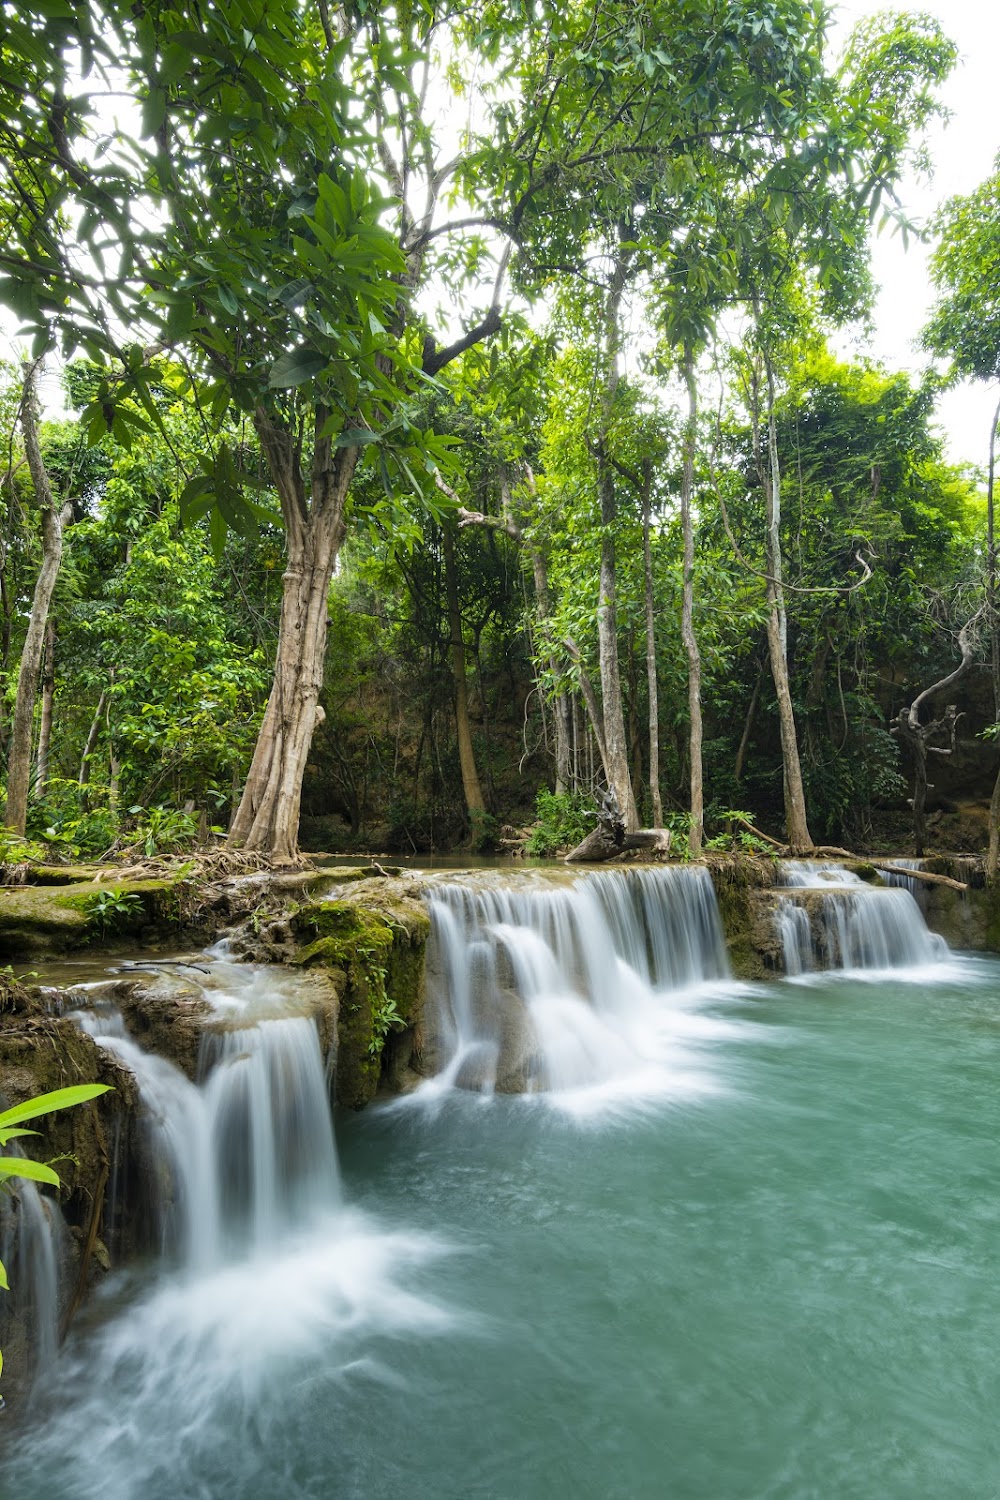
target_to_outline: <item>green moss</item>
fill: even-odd
[[[312,904],[301,909],[292,919],[295,933],[311,939],[297,953],[295,962],[308,967],[319,964],[344,975],[338,1026],[337,1100],[358,1109],[373,1099],[381,1079],[386,1038],[392,1030],[415,1028],[419,1020],[426,942],[430,925],[428,915],[414,902],[406,901],[403,911],[381,910],[347,900]]]
[[[0,963],[50,953],[64,952],[86,946],[118,946],[123,940],[141,937],[145,940],[173,932],[191,919],[196,891],[188,880],[174,879],[91,882],[62,885],[19,886],[0,890]],[[91,916],[95,896],[110,891],[136,895],[138,900],[112,931],[101,931]]]

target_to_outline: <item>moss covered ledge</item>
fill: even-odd
[[[359,1109],[371,1101],[382,1084],[397,1091],[412,1086],[417,1076],[412,1066],[421,1044],[420,1030],[425,959],[430,920],[425,906],[393,881],[361,881],[342,899],[307,904],[291,916],[292,930],[300,945],[292,961],[305,967],[321,965],[335,975],[340,995],[336,1087],[337,1102]]]
[[[89,946],[110,948],[154,943],[168,936],[173,938],[191,922],[195,898],[195,886],[181,875],[169,878],[75,882],[64,885],[22,885],[0,888],[0,964],[75,950]],[[97,910],[102,900],[122,898],[119,909],[102,919]]]

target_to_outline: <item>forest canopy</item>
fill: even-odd
[[[1000,379],[995,300],[1000,233],[996,179],[940,210],[933,267],[940,298],[922,339],[936,363],[919,379],[840,352],[871,312],[870,237],[910,229],[899,181],[917,163],[956,49],[929,17],[888,12],[858,27],[840,58],[830,52],[825,8],[808,0],[610,0],[585,7],[329,5],[277,0],[132,5],[0,4],[0,293],[24,356],[0,370],[4,464],[0,524],[0,721],[8,852],[56,858],[184,848],[214,837],[280,862],[312,849],[524,848],[547,853],[577,841],[599,792],[612,795],[627,829],[670,827],[676,851],[696,857],[707,845],[923,849],[933,839],[999,856],[1000,793],[994,789],[1000,674],[993,494],[995,417],[979,474],[946,463],[933,412],[943,382]]]

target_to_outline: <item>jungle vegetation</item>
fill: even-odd
[[[934,361],[920,380],[838,352],[871,315],[870,236],[909,230],[900,176],[925,158],[924,136],[956,52],[931,19],[888,13],[858,28],[842,56],[831,55],[823,6],[808,0],[603,0],[588,5],[330,3],[326,0],[31,1],[0,4],[0,299],[25,356],[0,371],[0,715],[8,852],[92,858],[135,846],[149,854],[217,837],[279,861],[310,848],[490,848],[543,811],[541,848],[572,840],[598,785],[612,789],[630,827],[672,825],[689,854],[732,832],[735,808],[800,852],[831,841],[861,848],[908,840],[915,756],[942,750],[937,804],[980,799],[994,871],[1000,849],[1000,789],[985,822],[1000,705],[993,421],[979,474],[948,465],[933,421],[936,392],[949,379],[1000,381],[998,177],[940,211],[933,268],[941,299],[922,338]],[[921,699],[962,665],[953,693]]]

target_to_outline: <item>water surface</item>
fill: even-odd
[[[336,1122],[347,1208],[330,1208],[211,1274],[131,1276],[98,1299],[21,1439],[5,1434],[0,1491],[9,1500],[381,1500],[874,1500],[982,1500],[1000,1493],[1000,1209],[996,1151],[1000,1128],[1000,961],[966,959],[901,977],[826,976],[759,987],[723,985],[663,1000],[677,1010],[678,1045],[656,1091],[582,1111],[555,1097],[502,1098],[438,1090]]]

